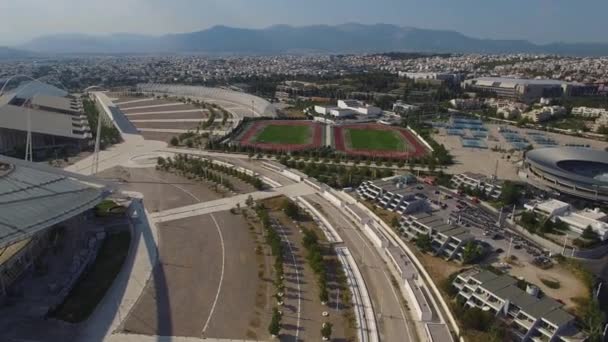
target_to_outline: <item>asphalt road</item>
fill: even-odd
[[[306,199],[321,206],[325,216],[338,231],[344,242],[345,246],[349,248],[360,269],[367,286],[373,304],[380,333],[380,339],[386,341],[418,341],[413,323],[410,318],[409,312],[401,305],[400,295],[391,282],[391,277],[382,258],[371,244],[344,214],[323,198],[316,194],[305,196]]]

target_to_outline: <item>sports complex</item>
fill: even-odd
[[[246,123],[241,134],[234,139],[242,146],[253,147],[257,149],[273,151],[297,151],[318,148],[325,146],[332,146],[336,151],[353,156],[395,158],[399,159],[420,157],[425,155],[428,151],[423,142],[407,129],[398,127],[369,123],[328,126],[313,121],[295,120],[263,120]]]
[[[527,153],[524,166],[527,172],[527,179],[533,185],[544,189],[548,189],[584,199],[602,202],[608,202],[608,152],[583,148],[565,147],[563,148],[545,148],[533,150]]]

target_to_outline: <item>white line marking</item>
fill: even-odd
[[[225,246],[222,232],[220,227],[216,219],[213,214],[209,214],[215,224],[220,240],[222,252],[222,260],[221,273],[219,282],[214,301],[210,310],[210,312],[203,329],[201,333],[203,336],[208,327],[212,317],[220,295],[225,271]],[[167,184],[179,189],[196,200],[196,201],[201,202],[201,200],[191,192],[178,185],[169,183],[159,178],[154,176],[149,177],[155,178]]]
[[[215,224],[220,238],[222,250],[222,265],[220,279],[217,292],[212,306],[209,315],[202,331],[203,335],[207,329],[213,315],[220,294],[224,276],[225,264],[225,249],[223,237],[221,230],[213,214],[209,214],[213,220]]]
[[[410,341],[416,341],[412,337],[406,316],[401,304],[400,305],[399,297],[396,292],[392,283],[392,282],[385,271],[384,268],[380,268],[384,275],[391,289],[396,301],[397,301],[404,323]],[[346,224],[350,226],[352,230],[354,230],[356,234],[365,246],[370,252],[372,255],[374,252],[373,248],[370,245],[354,225],[347,217],[343,216],[339,218],[347,223]],[[316,201],[314,201],[320,205],[322,204]]]
[[[292,260],[296,275],[296,279],[298,287],[298,308],[297,315],[296,330],[295,341],[298,341],[300,327],[301,311],[301,288],[298,268],[291,244],[284,231],[284,228],[281,224],[281,232],[284,238],[287,242],[288,247],[291,255],[292,256]]]

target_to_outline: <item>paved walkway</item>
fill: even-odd
[[[242,340],[227,339],[205,338],[186,337],[172,336],[155,336],[132,334],[115,334],[117,335],[112,335],[105,341],[110,342],[252,342],[254,341]]]
[[[193,119],[138,119],[130,120],[131,122],[136,123],[142,123],[151,122],[155,123],[168,122],[202,122],[206,121],[206,118],[197,118]],[[229,118],[225,121],[230,122],[234,121],[234,119],[230,118]]]
[[[138,99],[134,100],[130,100],[118,102],[114,102],[114,104],[119,106],[122,105],[130,104],[134,103],[147,102],[155,100],[155,98],[151,97],[150,98]]]
[[[185,109],[183,110],[175,110],[157,111],[135,112],[131,112],[125,113],[125,116],[130,117],[128,116],[133,116],[138,115],[136,116],[145,115],[150,115],[165,114],[186,113],[205,112],[205,110],[201,109]]]
[[[161,211],[151,214],[151,219],[158,223],[172,221],[190,217],[203,215],[216,212],[229,210],[235,207],[237,203],[242,206],[246,206],[245,202],[250,195],[254,200],[258,200],[283,195],[290,197],[304,196],[315,193],[317,191],[304,183],[297,183],[265,191],[261,191],[224,198],[213,201],[204,202],[182,207]]]
[[[115,340],[110,339],[111,335],[118,327],[136,302],[142,292],[151,273],[158,260],[158,231],[153,222],[148,220],[142,201],[134,200],[129,212],[133,226],[133,233],[130,250],[124,265],[111,287],[85,324],[77,339],[82,342]],[[141,194],[131,193],[129,195],[141,197]],[[137,216],[133,218],[134,211]]]
[[[177,106],[181,105],[185,105],[184,103],[180,102],[177,102],[173,103],[168,103],[158,104],[152,105],[138,106],[123,108],[122,110],[144,109],[160,107]]]
[[[178,134],[190,132],[194,132],[197,130],[195,129],[174,129],[148,128],[138,128],[139,131],[144,132],[150,132],[171,133],[176,133]],[[218,135],[224,135],[228,132],[227,131],[221,130],[217,129],[219,130],[200,130],[197,132],[202,133],[212,133]]]

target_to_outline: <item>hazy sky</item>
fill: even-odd
[[[337,24],[349,22],[372,23],[386,23],[424,28],[455,30],[474,37],[491,38],[526,39],[536,42],[569,41],[586,42],[608,42],[605,26],[608,0],[266,0],[0,0],[0,44],[17,44],[38,36],[54,33],[87,33],[100,34],[120,32],[155,34],[201,30],[219,24],[230,26],[259,28],[277,24],[305,25],[312,24]]]

